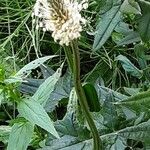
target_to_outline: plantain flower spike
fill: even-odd
[[[42,30],[45,31],[49,31],[51,32],[55,42],[59,42],[60,45],[64,45],[68,46],[71,41],[80,37],[80,32],[83,30],[82,25],[84,25],[86,23],[86,19],[82,17],[80,12],[84,9],[87,9],[88,5],[88,0],[83,0],[79,2],[76,0],[37,0],[34,6],[33,10],[32,17],[37,18],[36,20],[38,20],[36,27],[38,29],[39,27],[44,29]],[[32,20],[35,22],[35,19]]]

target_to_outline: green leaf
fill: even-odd
[[[109,93],[112,93],[113,97],[115,101],[120,101],[124,100],[128,98],[129,97],[125,95],[113,90],[109,88],[107,88],[103,86],[100,86],[99,84],[98,89],[100,97],[100,100],[101,98],[104,102],[107,97]]]
[[[149,42],[150,40],[150,13],[148,13],[144,14],[139,20],[139,23],[138,30],[143,41],[145,42]]]
[[[126,146],[126,140],[120,137],[118,137],[115,141],[115,143],[111,146],[110,150],[125,150]]]
[[[137,2],[134,1],[136,0],[125,0],[122,5],[121,7],[121,11],[125,13],[130,13],[137,14],[141,14],[141,10]]]
[[[57,130],[61,136],[61,138],[59,139],[55,139],[50,136],[50,138],[49,136],[46,142],[46,146],[41,150],[56,150],[60,149],[65,150],[75,150],[73,149],[82,150],[90,150],[93,148],[91,143],[93,142],[86,140],[90,138],[90,132],[83,126],[79,126],[81,125],[77,124],[76,119],[74,115],[74,112],[71,112],[67,113],[63,120],[60,120],[55,123],[55,126]]]
[[[39,58],[31,62],[26,65],[15,74],[15,77],[22,77],[20,78],[24,77],[28,76],[31,72],[33,68],[34,69],[40,66],[41,65],[46,61],[55,57],[57,56],[55,55],[51,55],[53,56],[47,56]]]
[[[139,4],[141,8],[142,14],[144,14],[149,13],[150,5],[150,1],[148,0],[136,0]]]
[[[118,135],[127,139],[132,139],[140,141],[146,141],[144,140],[150,138],[150,120],[148,121],[135,126],[128,127],[117,132]]]
[[[143,107],[148,108],[149,110],[150,106],[150,91],[145,91],[147,92],[142,92],[133,96],[130,97],[122,101],[114,103],[115,105],[120,106],[126,106],[126,107],[131,109],[135,111],[140,113],[141,109],[143,109]]]
[[[147,48],[142,44],[137,44],[136,46],[135,44],[134,51],[138,60],[138,62],[141,68],[144,69],[147,67],[146,55],[145,54],[147,50],[148,52],[148,48]]]
[[[37,90],[36,93],[31,97],[36,101],[40,103],[40,104],[44,106],[48,99],[49,99],[50,95],[53,91],[55,87],[56,84],[60,78],[61,74],[62,66],[59,68],[58,68],[56,72],[51,76],[44,81]]]
[[[96,50],[100,49],[110,36],[114,29],[121,19],[121,17],[120,6],[115,6],[113,7],[107,12],[102,16],[102,18],[97,26],[96,31],[93,47],[94,50]]]
[[[134,66],[128,58],[122,55],[120,55],[116,57],[116,60],[119,60],[121,62],[122,66],[126,72],[130,73],[132,76],[139,78],[141,78],[143,74],[143,71],[138,69],[138,68]]]
[[[72,74],[68,71],[64,74],[64,76],[60,78],[56,85],[54,90],[51,94],[45,106],[44,107],[47,112],[50,112],[54,110],[56,106],[57,104],[58,106],[59,101],[63,99],[64,98],[68,98],[71,90],[73,86]]]
[[[44,81],[44,79],[39,79],[27,78],[23,81],[26,81],[22,83],[21,84],[19,87],[19,89],[22,93],[27,94],[32,94],[32,95],[36,92],[38,88]]]
[[[15,123],[12,128],[12,130],[10,134],[9,139],[7,150],[26,150],[30,142],[31,138],[33,134],[34,128],[33,124],[32,124],[28,122],[21,122],[19,123]]]
[[[5,83],[11,84],[12,83],[23,82],[23,79],[20,77],[10,76],[9,78],[4,80]]]
[[[98,0],[96,4],[96,6],[98,5],[99,14],[104,14],[105,13],[112,8],[114,4],[113,5],[114,1],[113,0],[109,1],[111,0],[99,0],[101,1]],[[93,8],[94,10],[95,8],[96,7]]]
[[[85,80],[87,82],[93,83],[94,84],[96,80],[100,77],[102,78],[107,82],[112,76],[112,71],[110,71],[109,65],[105,62],[102,60],[100,60],[95,66],[91,72],[89,72]]]
[[[115,28],[115,31],[124,35],[129,35],[127,34],[133,30],[129,28],[129,24],[125,23],[123,20],[123,18],[117,25]]]
[[[49,94],[49,97],[45,105],[44,104],[44,109],[48,112],[50,112],[54,110],[56,106],[59,102],[60,100],[64,98],[68,98],[72,87],[73,87],[73,82],[71,73],[68,70],[64,75],[64,76],[59,78],[59,79],[54,87],[54,89],[51,93],[50,90],[46,93],[47,97]],[[20,88],[20,91],[26,94],[34,94],[37,90],[40,85],[44,82],[44,79],[35,79],[29,78],[25,80],[24,79],[25,83],[24,81],[19,88]],[[53,75],[50,77],[49,77],[51,81],[51,77],[56,75],[58,78],[59,73],[55,73],[55,75]],[[52,81],[52,83],[56,82],[57,79],[54,79],[54,81]],[[49,83],[49,87],[51,86]],[[48,90],[47,88],[46,90]]]
[[[83,88],[87,101],[88,106],[90,111],[93,112],[99,112],[101,108],[100,105],[100,103],[98,97],[97,92],[94,86],[90,83],[85,83],[83,86]]]
[[[117,45],[120,46],[129,44],[141,41],[140,35],[136,32],[132,31],[130,31],[124,38],[117,42]]]
[[[3,91],[4,90],[0,89],[0,106],[1,104],[4,99]]]
[[[79,141],[75,139],[74,138],[74,137],[69,136],[65,136],[63,137],[58,141],[59,140],[55,140],[51,143],[54,145],[50,146],[46,146],[43,148],[38,150],[92,150],[92,142],[91,140]]]
[[[1,125],[0,128],[0,141],[2,141],[4,143],[8,142],[10,131],[11,133],[11,128],[12,127],[8,126]]]
[[[32,123],[37,125],[44,129],[50,133],[54,136],[58,138],[59,136],[57,132],[54,127],[52,120],[51,120],[46,112],[42,106],[37,102],[32,99],[25,99],[21,101],[18,104],[18,110],[21,116],[23,117]]]
[[[130,88],[124,87],[125,92],[130,95],[133,96],[131,95],[136,95],[138,93],[140,93],[138,92],[142,89],[140,88]]]

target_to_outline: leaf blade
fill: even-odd
[[[57,56],[55,55],[51,55],[53,56],[47,56],[39,58],[33,61],[32,61],[26,65],[15,74],[15,77],[21,77],[29,75],[31,72],[31,70],[36,68],[42,64],[46,61],[55,57]]]
[[[59,136],[56,130],[55,129],[52,121],[42,106],[37,102],[31,99],[24,99],[24,100],[19,102],[18,105],[18,110],[21,116],[23,117],[32,123],[37,125],[44,129],[50,133],[54,136],[58,138],[59,138]]]
[[[94,50],[97,50],[103,46],[103,45],[107,40],[110,36],[112,32],[121,19],[121,17],[120,6],[115,6],[108,11],[108,12],[103,15],[103,17],[97,26],[97,32],[95,36],[93,47]]]
[[[53,91],[55,87],[56,84],[60,78],[61,74],[62,66],[59,68],[58,68],[56,72],[51,76],[44,81],[40,86],[32,97],[35,101],[39,102],[40,104],[44,106],[47,101],[48,100],[50,95]]]
[[[34,128],[33,124],[32,124],[28,122],[22,122],[20,123],[15,123],[12,128],[12,130],[10,134],[9,139],[7,150],[26,150],[30,142],[31,138],[33,134]]]

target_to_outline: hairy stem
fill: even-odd
[[[80,78],[80,56],[78,46],[76,41],[73,41],[71,44],[71,46],[73,54],[73,67],[74,83],[75,88],[78,98],[78,99],[86,119],[91,131],[93,139],[93,150],[102,150],[102,144],[99,134],[92,117],[90,113],[86,98],[84,91],[82,87],[82,86]]]
[[[70,71],[73,72],[73,62],[72,55],[71,48],[67,46],[64,46],[64,50],[67,60],[69,67]]]

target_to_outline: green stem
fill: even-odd
[[[70,71],[73,72],[73,64],[72,53],[70,47],[66,46],[64,46],[64,49],[67,60],[69,67]]]
[[[71,43],[71,46],[73,54],[73,66],[74,82],[75,88],[79,101],[80,104],[86,119],[91,131],[93,139],[93,150],[102,150],[102,144],[99,134],[92,117],[90,113],[86,98],[80,79],[80,56],[78,46],[76,41],[75,41]]]

